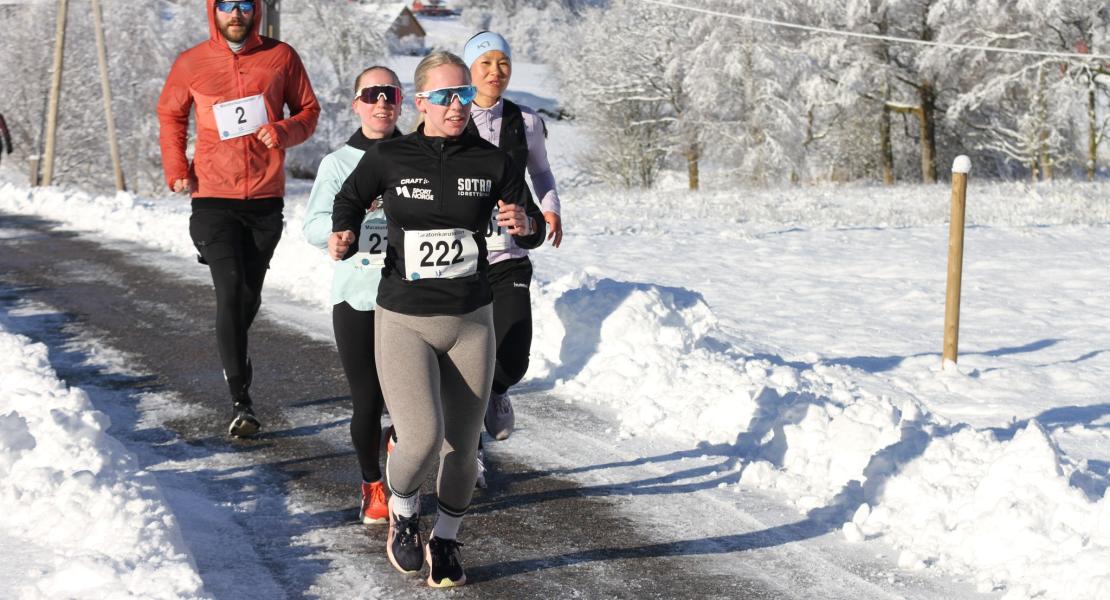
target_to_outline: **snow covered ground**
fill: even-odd
[[[138,468],[136,460],[119,442],[105,433],[111,420],[93,406],[85,392],[59,381],[48,360],[46,346],[7,331],[2,322],[8,318],[28,316],[28,309],[0,315],[0,556],[0,577],[4,582],[5,594],[26,598],[196,598],[201,592],[201,579],[181,538],[179,527],[152,475]]]
[[[958,367],[940,369],[946,262],[948,191],[944,186],[845,186],[683,191],[680,185],[644,193],[564,185],[565,246],[538,250],[533,295],[535,338],[527,388],[540,388],[608,419],[615,437],[657,438],[688,446],[728,444],[738,460],[725,488],[768,490],[803,513],[821,511],[841,518],[844,543],[894,546],[904,570],[934,570],[973,582],[980,591],[1001,590],[1006,598],[1110,598],[1110,397],[1110,306],[1105,291],[1110,249],[1110,184],[1033,185],[975,183],[973,170],[969,204]],[[63,388],[43,362],[42,349],[0,331],[0,471],[0,547],[22,547],[31,527],[48,527],[58,509],[100,510],[126,530],[155,527],[157,545],[122,547],[87,530],[20,553],[26,564],[4,565],[6,570],[44,574],[40,587],[61,580],[61,560],[127,586],[128,570],[139,564],[189,596],[199,585],[184,550],[175,544],[174,524],[143,473],[129,470],[123,450],[102,432],[106,425],[78,391]],[[77,190],[28,189],[12,171],[0,171],[0,210],[49,217],[97,238],[138,242],[187,264],[193,253],[187,227],[188,203],[183,198],[88,194]],[[331,262],[301,239],[300,229],[309,183],[293,182],[288,191],[285,234],[266,284],[271,296],[326,309]],[[551,123],[550,150],[560,182],[583,138],[570,124]],[[517,65],[512,87],[555,106],[543,69]],[[80,440],[81,449],[61,450],[59,438]],[[398,58],[401,75],[411,77],[411,65]],[[74,509],[72,497],[99,499]],[[74,563],[74,547],[91,548]],[[35,515],[15,523],[10,514]]]

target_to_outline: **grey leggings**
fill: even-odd
[[[467,314],[452,315],[411,316],[377,307],[375,319],[375,353],[384,400],[398,435],[398,442],[387,460],[387,481],[392,493],[401,497],[412,497],[440,459],[437,489],[440,510],[459,517],[469,508],[476,480],[476,449],[493,377],[496,347],[491,304]]]

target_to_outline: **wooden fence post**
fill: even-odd
[[[964,237],[967,180],[971,167],[971,161],[966,155],[960,155],[955,159],[952,169],[951,202],[951,212],[948,251],[947,286],[944,331],[942,368],[950,362],[956,363],[958,351],[959,323]]]
[[[58,0],[58,5],[56,21],[56,32],[53,67],[52,80],[48,103],[47,126],[43,167],[43,173],[40,181],[42,185],[50,186],[53,182],[55,150],[57,134],[57,120],[62,82],[62,74],[64,63],[64,46],[68,5],[68,0]]]
[[[93,19],[102,91],[102,96],[105,112],[107,135],[115,179],[116,189],[124,192],[126,188],[121,163],[112,106],[109,74],[102,15],[99,0],[91,0],[91,7]]]

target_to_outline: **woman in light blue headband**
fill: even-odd
[[[471,70],[472,83],[477,89],[468,130],[506,151],[521,171],[527,171],[548,227],[548,238],[557,248],[561,243],[563,233],[560,213],[560,203],[545,146],[546,126],[534,109],[513,103],[503,97],[512,73],[511,50],[507,41],[497,33],[484,31],[474,35],[465,45],[462,57]],[[532,335],[529,287],[532,279],[532,265],[526,250],[518,247],[507,233],[496,227],[493,217],[486,237],[490,266],[489,277],[493,290],[493,303],[497,349],[495,377],[485,420],[486,431],[496,439],[503,440],[511,434],[515,419],[507,390],[522,379],[527,369]],[[485,479],[479,476],[479,485],[483,485]],[[479,449],[479,463],[484,458]]]

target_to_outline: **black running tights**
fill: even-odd
[[[333,328],[340,359],[349,384],[353,408],[350,429],[351,438],[355,449],[364,481],[371,482],[381,479],[379,463],[379,451],[381,439],[381,418],[384,400],[374,360],[374,311],[357,311],[347,303],[343,302],[333,306]]]
[[[203,260],[209,266],[216,293],[216,319],[215,328],[219,355],[233,399],[242,398],[246,391],[246,362],[248,350],[248,331],[261,306],[261,293],[268,265],[282,233],[282,214],[280,204],[276,210],[251,210],[194,208],[190,220],[190,234]]]
[[[533,272],[529,258],[524,258],[501,261],[490,266],[489,275],[493,296],[493,310],[496,345],[496,362],[492,390],[501,395],[522,379],[527,372],[532,336],[532,324],[529,288]]]

